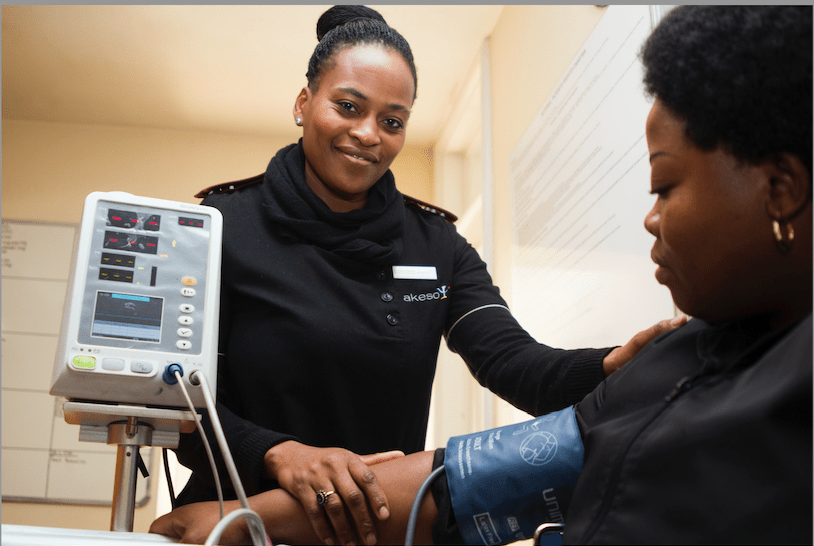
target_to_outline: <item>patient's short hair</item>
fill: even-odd
[[[645,91],[684,119],[689,139],[703,149],[711,149],[721,145],[739,159],[752,163],[760,162],[774,153],[787,152],[799,156],[811,173],[812,159],[812,6],[715,6],[679,6],[669,12],[647,40],[640,53],[645,70]]]

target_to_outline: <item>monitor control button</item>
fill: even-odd
[[[123,359],[115,358],[103,358],[101,366],[103,370],[116,371],[120,371],[124,370],[125,365],[125,361]]]
[[[72,363],[75,368],[86,369],[95,369],[96,363],[96,358],[91,356],[78,355],[73,358]]]
[[[135,373],[148,374],[153,371],[153,364],[148,361],[132,361],[130,365],[130,370]]]

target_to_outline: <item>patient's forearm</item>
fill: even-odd
[[[431,472],[433,452],[421,452],[372,466],[373,470],[387,497],[391,515],[385,522],[374,518],[377,528],[378,544],[403,544],[410,511],[418,489]],[[277,489],[249,498],[250,505],[263,519],[268,533],[272,541],[293,544],[317,544],[321,542],[314,532],[302,506],[297,499],[282,489]],[[427,494],[421,504],[415,538],[417,544],[431,544],[431,526],[437,516],[437,509],[431,494]]]

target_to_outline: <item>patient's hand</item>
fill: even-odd
[[[209,535],[220,519],[218,501],[209,501],[190,504],[177,508],[171,512],[160,517],[152,523],[149,532],[160,534],[176,539],[181,543],[196,544],[204,544]],[[252,544],[247,522],[243,518],[229,525],[222,535],[219,544]],[[224,515],[241,507],[239,501],[226,501],[224,505]]]
[[[628,343],[623,346],[616,348],[607,355],[603,361],[603,366],[606,377],[608,376],[630,360],[648,343],[656,337],[668,331],[684,325],[689,320],[685,315],[681,315],[669,320],[664,320],[636,334]]]
[[[286,538],[299,537],[298,542],[317,543],[319,539],[306,533],[313,530],[298,500],[280,488],[253,496],[248,499],[250,507],[263,519],[269,533],[273,531],[287,533]],[[154,521],[150,528],[150,532],[164,535],[178,540],[183,543],[201,544],[205,542],[220,519],[220,513],[217,501],[190,504],[180,507]],[[222,535],[219,544],[252,544],[247,521],[242,518],[228,526]],[[366,465],[371,466],[405,457],[401,450],[360,456],[359,459]],[[224,515],[241,507],[239,501],[224,501]]]
[[[360,543],[371,546],[377,542],[375,521],[385,521],[389,516],[388,500],[369,466],[387,460],[388,453],[363,457],[345,449],[313,447],[290,440],[272,447],[266,453],[264,460],[265,475],[277,481],[280,487],[298,499],[319,540],[327,544],[341,544]],[[332,491],[324,506],[318,503],[316,491]]]

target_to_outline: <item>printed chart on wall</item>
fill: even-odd
[[[112,501],[117,447],[99,443],[79,441],[79,426],[66,423],[62,415],[63,399],[49,394],[65,298],[79,225],[3,220],[2,225],[2,371],[2,500],[99,505],[110,505]],[[136,502],[140,505],[148,501],[149,481],[141,478],[137,480]],[[152,468],[152,447],[140,450],[148,468]]]
[[[650,168],[644,129],[651,102],[644,96],[639,50],[652,28],[649,6],[610,6],[512,152],[511,165],[513,228],[512,271],[513,312],[534,337],[547,344],[567,348],[620,345],[641,329],[675,314],[670,292],[656,282],[650,254],[654,239],[643,227],[643,222],[655,199],[649,193]]]

